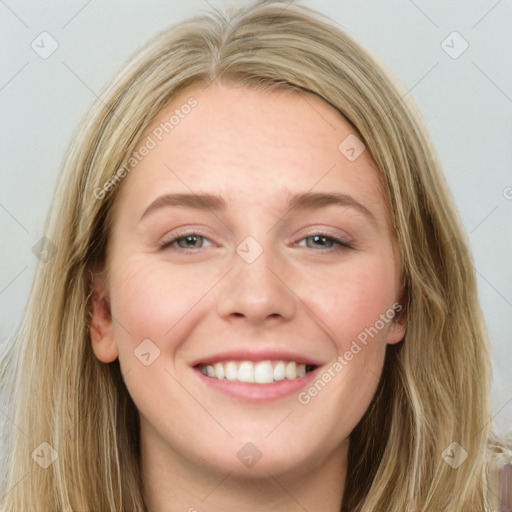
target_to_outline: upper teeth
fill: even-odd
[[[256,363],[249,361],[238,362],[230,361],[224,363],[220,362],[213,365],[200,365],[200,370],[204,375],[221,380],[226,379],[232,381],[236,381],[254,383],[270,383],[287,379],[295,379],[299,377],[303,377],[306,373],[306,364],[298,364],[293,361],[288,362],[282,361],[263,361]]]

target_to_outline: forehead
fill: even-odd
[[[377,168],[367,151],[363,150],[357,158],[353,159],[354,152],[346,154],[347,144],[360,151],[354,131],[338,112],[313,94],[279,90],[264,91],[237,85],[212,85],[208,87],[194,86],[181,92],[157,116],[141,138],[139,148],[146,146],[151,147],[122,182],[118,202],[147,203],[161,192],[212,192],[223,196],[229,204],[278,204],[284,201],[287,193],[300,193],[308,191],[333,191],[353,194],[363,201],[371,203],[377,216],[386,216],[384,199]]]

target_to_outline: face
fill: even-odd
[[[400,272],[376,165],[355,139],[352,128],[329,106],[311,94],[257,91],[234,85],[211,86],[205,89],[191,88],[174,99],[149,128],[140,145],[152,146],[120,185],[108,250],[109,284],[96,279],[91,339],[96,358],[106,363],[118,358],[128,391],[140,413],[142,442],[145,449],[158,449],[170,462],[253,475],[308,470],[346,452],[350,433],[363,416],[377,388],[387,344],[400,342],[404,327],[392,319],[393,306],[400,300]],[[182,108],[192,96],[197,103],[192,108]],[[178,108],[171,130],[166,124]]]

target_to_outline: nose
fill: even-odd
[[[297,298],[290,286],[283,278],[283,262],[271,254],[271,249],[264,249],[262,254],[254,261],[249,263],[236,253],[233,256],[233,268],[226,276],[220,284],[217,300],[217,309],[220,316],[225,319],[244,319],[253,325],[280,320],[290,320],[295,314],[297,307]]]

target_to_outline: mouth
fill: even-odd
[[[238,361],[231,360],[229,361],[220,361],[213,364],[200,363],[195,366],[204,376],[212,379],[236,382],[263,384],[271,384],[285,380],[294,380],[302,378],[307,374],[312,372],[319,366],[312,364],[307,364],[291,360],[267,360],[255,362],[246,360]]]
[[[307,357],[289,352],[261,349],[257,351],[233,351],[194,361],[191,365],[205,393],[214,393],[213,397],[219,393],[232,399],[258,403],[283,399],[298,393],[312,382],[323,364]]]

